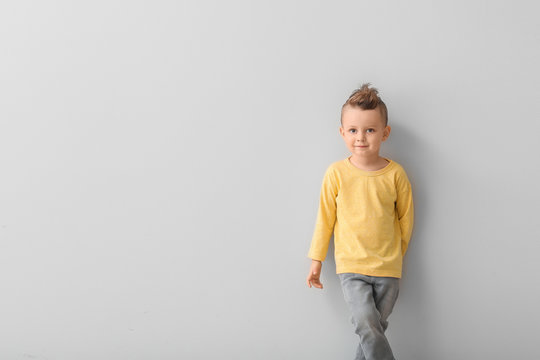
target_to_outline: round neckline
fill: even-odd
[[[363,170],[358,168],[351,163],[350,158],[352,155],[345,159],[345,161],[348,167],[360,174],[366,176],[376,176],[382,174],[386,172],[392,167],[393,167],[394,163],[391,159],[385,157],[381,157],[388,161],[388,164],[384,167],[380,169],[372,171]]]

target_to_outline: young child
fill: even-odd
[[[376,89],[365,83],[352,94],[342,107],[340,133],[351,154],[348,158],[332,163],[325,172],[321,189],[319,207],[315,228],[308,256],[312,261],[306,284],[323,289],[320,279],[322,264],[326,256],[330,239],[334,235],[336,271],[339,277],[345,300],[351,312],[351,321],[359,338],[356,360],[395,360],[385,333],[388,325],[387,319],[391,312],[399,294],[399,280],[402,274],[402,260],[408,246],[413,226],[413,200],[410,182],[402,166],[392,160],[379,155],[380,144],[388,138],[391,128],[387,125],[388,119],[386,105],[380,98]]]

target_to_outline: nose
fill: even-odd
[[[356,138],[356,141],[359,142],[364,142],[365,140],[365,134],[361,132],[359,132]]]

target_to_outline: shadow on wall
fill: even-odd
[[[440,167],[440,155],[436,151],[436,147],[426,143],[420,138],[398,123],[393,123],[391,135],[381,148],[382,153],[402,165],[407,173],[412,186],[415,209],[415,219],[412,237],[404,261],[402,279],[400,283],[400,295],[389,321],[388,337],[398,358],[424,360],[437,358],[436,350],[440,341],[437,334],[442,333],[438,330],[442,324],[438,324],[433,300],[430,296],[435,289],[430,289],[428,274],[433,273],[433,259],[429,257],[433,239],[428,239],[429,227],[429,216],[435,211],[428,206],[434,202],[429,200],[429,188],[425,174],[442,173]]]
[[[454,279],[441,276],[449,271],[443,269],[448,260],[448,255],[440,251],[452,244],[443,244],[442,237],[434,238],[434,234],[446,231],[441,227],[441,217],[446,217],[444,205],[439,206],[441,198],[448,198],[449,189],[440,188],[447,185],[450,177],[454,186],[462,186],[464,181],[455,158],[449,159],[438,144],[426,142],[425,134],[415,134],[396,122],[392,126],[392,134],[382,148],[386,155],[402,165],[407,173],[412,186],[415,206],[415,219],[412,237],[404,260],[400,294],[400,298],[397,302],[388,332],[388,336],[394,347],[397,355],[418,360],[440,358],[439,350],[444,348],[447,340],[443,338],[445,333],[444,314],[452,309],[441,309],[439,304],[443,283],[447,287]],[[449,201],[460,201],[455,199]]]
[[[388,337],[398,357],[405,359],[425,360],[440,358],[440,350],[447,347],[448,340],[443,337],[446,332],[444,320],[452,309],[441,308],[440,299],[444,296],[445,288],[452,288],[457,278],[447,275],[453,272],[447,268],[451,262],[453,244],[445,244],[444,236],[434,238],[433,234],[442,234],[453,230],[443,228],[448,224],[453,227],[458,226],[457,220],[440,220],[447,217],[446,208],[458,209],[460,204],[450,204],[450,202],[461,202],[453,195],[454,188],[466,187],[465,179],[455,158],[449,158],[442,152],[442,148],[436,143],[427,143],[424,134],[417,135],[396,123],[392,127],[392,134],[381,149],[384,155],[401,164],[407,173],[412,186],[415,208],[415,219],[412,237],[404,260],[400,296],[390,320]],[[453,189],[442,188],[450,183],[453,184]]]

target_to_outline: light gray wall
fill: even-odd
[[[41,359],[350,359],[357,344],[335,272],[332,250],[323,266],[324,290],[310,289],[304,284],[310,262],[306,256],[314,226],[322,175],[330,163],[350,155],[338,134],[339,108],[354,88],[367,81],[378,87],[389,108],[392,133],[382,152],[405,166],[414,188],[417,221],[406,263],[400,296],[387,333],[399,360],[494,359],[532,359],[535,355],[538,322],[539,187],[538,138],[540,112],[538,3],[531,1],[110,1],[10,1],[0,5],[0,165],[0,340],[0,358],[14,360]]]

